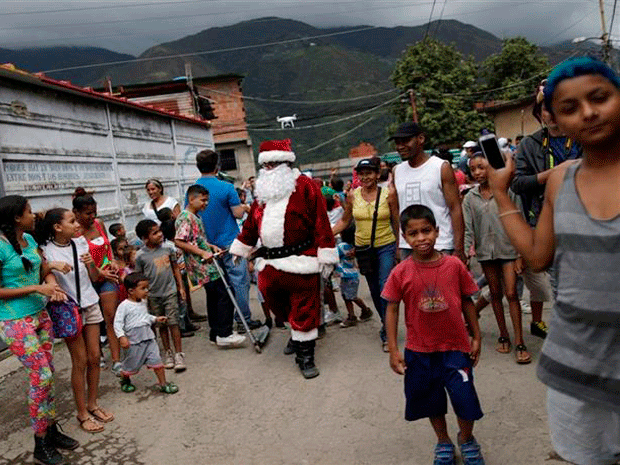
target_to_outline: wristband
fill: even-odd
[[[517,209],[513,210],[512,210],[502,213],[498,214],[499,218],[513,214],[518,213],[519,213],[520,215],[521,211]]]

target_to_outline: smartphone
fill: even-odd
[[[495,134],[490,133],[479,138],[479,144],[485,157],[486,157],[490,165],[495,169],[499,169],[505,167],[505,162],[503,154],[502,154],[495,136]]]

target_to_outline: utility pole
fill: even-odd
[[[412,108],[413,122],[418,123],[418,119],[416,101],[415,93],[413,89],[409,89],[408,91],[410,102]]]
[[[599,4],[601,20],[602,34],[601,38],[602,42],[603,60],[605,63],[609,63],[611,44],[609,34],[607,31],[606,25],[604,5],[604,0],[599,0]]]

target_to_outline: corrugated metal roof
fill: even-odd
[[[135,110],[158,114],[164,116],[207,127],[211,127],[210,122],[194,117],[172,112],[131,101],[123,97],[116,97],[106,92],[99,92],[87,87],[81,87],[73,84],[69,81],[56,80],[48,77],[41,73],[33,74],[16,68],[13,64],[8,63],[0,65],[0,78],[18,81],[76,95],[83,97],[131,108]]]

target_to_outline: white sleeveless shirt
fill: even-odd
[[[431,209],[435,217],[440,232],[434,248],[440,250],[449,250],[454,249],[453,229],[449,209],[445,200],[442,188],[441,171],[442,165],[448,162],[432,155],[427,161],[418,167],[412,168],[407,161],[401,163],[394,168],[394,183],[398,195],[400,212],[410,205],[421,204]],[[400,234],[399,242],[399,248],[411,248]]]

